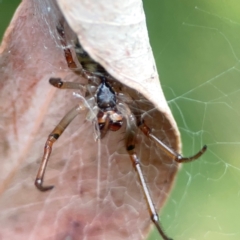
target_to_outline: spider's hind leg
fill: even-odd
[[[63,47],[64,51],[65,58],[67,63],[68,67],[73,70],[78,70],[78,68],[76,62],[75,62],[72,54],[70,49],[67,45],[67,42],[65,32],[62,21],[60,22],[59,23],[56,28],[60,39],[60,41]]]
[[[88,70],[91,70],[87,68],[90,66],[92,66],[94,70],[97,67],[93,67],[96,65],[100,65],[95,63],[90,57],[87,53],[82,47],[79,42],[77,36],[75,36],[75,38],[74,43],[72,43],[74,51],[74,54],[72,53],[71,48],[68,44],[67,38],[65,33],[63,20],[61,20],[57,26],[56,28],[59,36],[60,42],[63,48],[64,52],[64,54],[68,67],[76,73],[81,75],[87,79],[90,80],[95,80],[95,76]],[[88,66],[86,69],[85,65]]]

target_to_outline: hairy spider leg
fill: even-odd
[[[55,142],[61,135],[67,127],[79,113],[85,109],[85,106],[81,104],[78,104],[67,113],[58,124],[50,134],[45,144],[44,151],[44,153],[41,164],[38,171],[35,181],[35,186],[41,191],[46,191],[51,189],[55,186],[43,186],[43,182],[44,176],[49,158],[51,154],[52,148],[52,147]]]
[[[157,144],[157,146],[161,148],[169,157],[173,158],[176,162],[181,163],[185,163],[193,161],[201,157],[207,149],[207,147],[208,146],[204,145],[201,150],[194,155],[190,157],[184,157],[180,154],[179,154],[174,151],[160,140],[155,136],[152,133],[151,129],[145,124],[143,120],[140,120],[138,123],[139,128],[140,128],[143,133]]]
[[[127,121],[126,132],[126,149],[132,162],[133,166],[137,173],[140,183],[142,187],[143,191],[147,204],[151,220],[153,222],[162,238],[165,240],[173,240],[166,235],[161,227],[158,214],[154,206],[151,196],[144,178],[140,163],[140,161],[135,151],[135,147],[137,132],[136,118],[127,105],[123,103],[120,103],[119,106]]]

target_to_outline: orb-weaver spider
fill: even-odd
[[[132,104],[134,107],[128,105],[129,101],[135,101],[126,96],[122,97],[121,94],[114,90],[115,79],[109,75],[103,67],[92,59],[88,54],[81,46],[78,41],[75,45],[75,50],[79,61],[83,68],[83,73],[90,83],[85,85],[73,82],[64,82],[58,78],[50,78],[49,83],[55,87],[61,89],[84,89],[86,93],[85,100],[74,107],[66,114],[50,134],[45,144],[44,153],[42,160],[35,182],[36,187],[41,191],[46,191],[52,189],[54,186],[44,186],[43,181],[46,168],[52,149],[53,144],[61,135],[76,116],[81,113],[83,108],[87,108],[94,113],[92,119],[96,119],[95,125],[95,129],[98,134],[97,138],[101,139],[110,131],[117,131],[122,127],[123,121],[126,121],[125,147],[131,161],[136,171],[145,196],[150,216],[158,231],[164,240],[170,240],[161,228],[158,215],[153,203],[152,199],[144,178],[141,167],[140,160],[135,150],[137,129],[140,129],[145,136],[151,140],[167,155],[175,161],[179,163],[189,162],[198,158],[206,151],[207,147],[205,146],[196,154],[191,157],[183,157],[165,144],[152,133],[151,129],[145,122],[143,114],[137,110],[133,102]],[[67,47],[63,25],[59,24],[57,31],[60,37],[61,42],[64,47],[64,52],[68,67],[74,70],[78,68],[76,64],[69,48]],[[93,106],[89,101],[93,95],[95,99]],[[96,86],[93,89],[88,86]]]

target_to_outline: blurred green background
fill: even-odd
[[[240,4],[239,0],[224,1],[220,0],[184,0],[180,1],[168,0],[147,0],[144,4],[151,43],[157,64],[162,86],[170,107],[181,131],[183,143],[183,155],[190,155],[198,151],[204,143],[208,145],[208,151],[200,160],[184,165],[179,173],[175,186],[167,203],[160,215],[162,224],[167,234],[175,240],[240,240],[240,148],[240,96],[239,92],[240,86],[240,66],[239,62],[240,50]],[[0,0],[0,39],[13,14],[14,10],[20,1],[14,0]],[[149,239],[160,239],[154,230]]]
[[[179,174],[173,191],[166,205],[161,214],[162,225],[169,236],[176,240],[240,240],[240,234],[240,146],[240,67],[239,63],[240,53],[240,0],[225,1],[203,0],[184,0],[180,1],[166,0],[149,0],[144,2],[150,38],[158,68],[162,86],[170,107],[181,131],[183,143],[183,155],[190,155],[199,150],[204,143],[208,145],[208,152],[199,160],[183,166]],[[159,239],[154,231],[150,239]]]
[[[9,23],[12,17],[15,10],[21,1],[22,0],[0,0],[0,41],[2,40],[3,34]]]

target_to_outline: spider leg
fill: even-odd
[[[35,181],[35,186],[41,191],[46,191],[51,189],[55,186],[43,186],[43,181],[45,172],[50,155],[51,155],[52,147],[55,142],[61,135],[67,127],[72,121],[81,111],[85,109],[85,105],[78,104],[78,105],[71,109],[62,119],[50,134],[45,144],[44,150],[44,154],[42,158],[42,161],[37,174]]]
[[[184,157],[174,151],[160,140],[155,136],[152,133],[150,128],[145,124],[143,120],[138,121],[138,125],[141,130],[144,134],[155,142],[165,153],[179,163],[183,163],[190,162],[197,159],[202,156],[207,149],[207,147],[208,146],[204,145],[201,150],[194,155],[189,157]]]
[[[143,191],[147,204],[149,213],[152,221],[156,227],[159,233],[162,237],[165,240],[172,240],[171,238],[167,237],[162,228],[159,221],[159,217],[157,212],[152,201],[151,196],[144,178],[140,163],[140,161],[135,151],[135,145],[136,141],[137,131],[136,119],[134,115],[126,104],[120,103],[119,105],[119,109],[124,115],[127,121],[126,138],[126,149],[129,155],[133,165],[137,173],[140,183],[142,187]]]
[[[56,28],[60,39],[60,41],[63,47],[64,53],[64,54],[68,67],[74,71],[74,72],[84,74],[82,75],[88,79],[90,79],[94,78],[90,73],[86,71],[82,68],[80,69],[79,67],[74,60],[74,58],[70,49],[71,48],[67,46],[67,41],[63,25],[63,20],[61,20],[57,26]]]
[[[79,83],[75,82],[64,82],[59,78],[50,78],[49,81],[50,84],[57,88],[62,89],[76,89],[85,90],[86,88],[85,86]]]
[[[67,47],[67,43],[64,29],[63,24],[60,22],[56,28],[59,35],[61,44],[64,46],[64,54],[69,68],[73,70],[76,70],[77,69],[77,65],[74,60],[71,52],[70,48]]]

